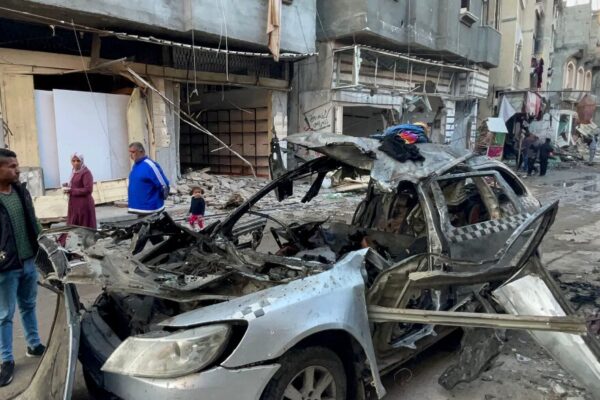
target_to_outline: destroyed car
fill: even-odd
[[[528,329],[542,346],[594,393],[599,393],[597,345],[586,333],[586,322],[575,316],[540,261],[537,249],[558,211],[556,202],[542,207],[516,175],[500,162],[432,143],[416,145],[425,160],[400,162],[378,150],[377,140],[325,134],[302,134],[289,137],[288,142],[323,154],[288,172],[273,171],[276,178],[226,217],[197,233],[175,223],[166,212],[129,223],[113,224],[98,231],[68,226],[42,235],[37,260],[44,282],[58,292],[56,314],[47,350],[29,387],[20,395],[21,399],[69,399],[79,358],[89,390],[102,398],[143,399],[358,399],[386,395],[380,377],[459,327]],[[282,200],[294,193],[294,182],[310,177],[312,183],[301,202],[308,202],[318,195],[326,175],[336,171],[371,175],[369,186],[351,221],[317,220],[283,221],[256,208],[260,200],[273,195]],[[87,284],[103,289],[91,308],[82,306],[77,292]],[[570,346],[567,353],[556,347],[558,343]]]

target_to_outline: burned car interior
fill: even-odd
[[[494,165],[459,154],[418,169],[413,165],[376,166],[385,156],[364,148],[369,142],[346,142],[346,148],[359,149],[361,157],[348,157],[343,148],[318,144],[310,147],[325,154],[273,180],[224,219],[213,223],[198,233],[178,224],[165,212],[132,222],[108,224],[98,231],[71,227],[56,229],[41,237],[38,264],[45,280],[61,289],[77,285],[96,285],[104,290],[81,320],[82,348],[87,348],[95,330],[115,332],[110,339],[103,338],[103,354],[92,357],[79,351],[87,382],[99,387],[104,386],[103,365],[117,362],[111,355],[128,337],[162,335],[171,330],[164,321],[184,313],[236,299],[330,271],[350,253],[368,249],[361,270],[364,281],[364,298],[377,371],[361,375],[367,388],[374,380],[378,396],[384,393],[376,375],[389,371],[460,326],[458,322],[443,323],[401,314],[402,310],[417,310],[441,317],[451,313],[474,313],[501,314],[506,312],[495,299],[494,291],[528,274],[543,268],[536,257],[537,247],[553,221],[557,207],[556,203],[542,207],[523,200],[528,192],[514,190],[519,179]],[[325,176],[336,171],[346,174],[371,174],[371,181],[351,220],[343,222],[326,219],[283,221],[255,207],[265,196],[275,196],[280,202],[295,192],[294,180],[310,179],[311,185],[301,200],[308,203],[319,194]],[[229,345],[219,348],[205,366],[217,366],[240,343],[249,323],[243,314],[228,327]],[[63,247],[56,239],[66,233],[68,237]],[[435,151],[423,146],[425,159]]]

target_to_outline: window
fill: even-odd
[[[592,79],[592,73],[591,71],[587,71],[585,74],[585,77],[584,90],[591,91]]]
[[[592,0],[592,6],[591,4],[592,10],[593,12],[600,11],[600,0]]]
[[[569,62],[567,65],[566,69],[564,87],[566,89],[574,89],[575,87],[575,65],[573,62]]]
[[[516,65],[521,66],[522,62],[522,42],[518,42],[516,45],[515,54],[515,64],[518,64]]]
[[[576,87],[577,90],[584,90],[584,75],[585,75],[583,67],[580,67],[577,72],[577,76]]]
[[[461,12],[470,11],[470,0],[461,0]]]

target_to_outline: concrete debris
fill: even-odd
[[[227,209],[239,207],[245,200],[239,192],[237,193],[233,193],[229,198],[225,204],[223,207]]]
[[[567,390],[557,382],[555,382],[551,384],[551,389],[553,393],[554,393],[560,397],[565,397],[567,394]]]
[[[531,358],[524,356],[518,353],[516,354],[516,358],[519,362],[523,363],[527,363],[531,361]]]
[[[492,359],[499,355],[502,347],[502,342],[497,339],[495,335],[491,335],[488,329],[475,328],[477,329],[465,329],[465,333],[461,345],[460,355],[456,364],[450,366],[440,377],[438,381],[441,386],[448,390],[453,389],[459,382],[470,382],[477,378],[480,374],[488,368]]]

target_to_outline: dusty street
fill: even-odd
[[[451,337],[430,349],[392,374],[386,377],[384,382],[389,394],[386,399],[421,399],[425,400],[460,399],[552,399],[565,398],[573,400],[587,398],[585,391],[552,360],[524,333],[509,331],[501,354],[493,363],[492,367],[473,382],[460,384],[451,391],[446,391],[437,382],[439,376],[455,362],[458,346],[456,337]],[[526,182],[544,204],[560,198],[560,208],[557,219],[542,245],[543,258],[550,268],[560,279],[568,297],[584,308],[598,307],[597,300],[600,288],[600,176],[595,168],[582,166],[573,169],[553,170],[545,177],[528,178]],[[23,333],[17,321],[15,344],[17,369],[14,383],[0,390],[0,398],[6,398],[23,388],[36,367],[35,361],[24,357]],[[38,301],[38,311],[43,339],[47,338],[54,310],[55,295],[46,289],[41,289]],[[320,210],[325,215],[335,212],[338,218],[348,214],[354,199],[335,196],[328,199],[336,207],[311,209],[312,213]],[[80,370],[73,398],[82,400],[88,398]],[[83,302],[88,302],[94,298],[94,293],[82,293]],[[279,212],[280,217],[286,217],[286,212]]]

